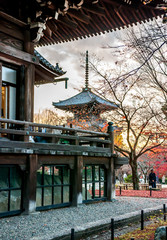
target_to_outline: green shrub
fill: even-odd
[[[132,175],[129,175],[124,179],[125,183],[132,183]]]

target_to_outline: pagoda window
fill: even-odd
[[[70,170],[67,165],[43,165],[37,172],[37,185],[36,198],[37,210],[46,209],[56,207],[62,205],[70,205],[70,191],[71,187],[70,180]]]

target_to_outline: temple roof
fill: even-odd
[[[104,99],[100,97],[93,93],[90,89],[86,90],[84,89],[83,91],[76,95],[70,98],[63,101],[55,102],[53,102],[53,106],[54,106],[57,108],[64,110],[72,111],[72,109],[79,107],[79,108],[84,106],[87,105],[91,104],[91,105],[95,103],[96,104],[100,105],[99,108],[105,110],[111,110],[117,108],[117,106],[115,103],[107,101]]]
[[[48,69],[52,71],[56,74],[58,75],[56,76],[60,76],[66,73],[66,72],[63,71],[62,68],[60,68],[58,63],[56,63],[56,66],[54,66],[48,61],[38,52],[35,50],[34,49],[34,53],[36,57],[38,57],[40,63]]]
[[[38,0],[1,0],[0,10],[27,24],[32,32],[32,40],[39,46],[45,46],[45,45],[80,39],[115,30],[131,26],[134,24],[149,21],[158,16],[162,16],[165,12],[165,8],[162,6],[166,4],[166,0],[58,0],[54,1]]]
[[[59,66],[57,62],[55,67],[45,59],[40,53],[35,50],[34,53],[34,54],[39,60],[39,64],[36,65],[35,70],[35,85],[38,85],[36,86],[43,84],[51,83],[55,83],[63,81],[65,81],[65,88],[67,88],[67,81],[70,80],[66,77],[60,77],[66,73]]]

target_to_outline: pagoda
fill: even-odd
[[[80,93],[72,97],[62,101],[57,102],[53,102],[53,106],[56,108],[63,110],[68,111],[74,114],[74,118],[68,122],[68,124],[72,123],[74,125],[83,126],[83,124],[85,128],[93,127],[91,126],[93,125],[99,128],[103,128],[105,125],[105,120],[101,118],[101,114],[107,111],[115,110],[118,106],[114,103],[106,100],[100,97],[91,91],[91,88],[89,88],[89,79],[88,74],[89,76],[88,55],[88,51],[86,51],[86,58],[85,77],[85,86]]]

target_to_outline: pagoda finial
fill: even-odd
[[[88,75],[89,71],[88,64],[88,51],[86,51],[86,63],[85,76],[85,89],[88,89],[89,82]]]

